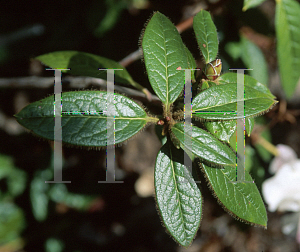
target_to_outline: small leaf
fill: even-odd
[[[118,63],[112,60],[102,57],[93,54],[75,51],[58,51],[38,56],[36,59],[40,61],[47,66],[58,69],[65,69],[69,68],[71,70],[66,70],[62,72],[74,75],[95,77],[96,78],[107,79],[107,71],[97,69],[124,69],[114,71],[115,79],[116,82],[133,85],[134,86],[136,84],[125,68]]]
[[[231,80],[231,74],[226,76],[230,78],[224,78],[222,74],[218,79],[221,84],[223,82],[227,84],[223,85],[214,86],[203,91],[199,94],[193,99],[193,108],[192,106],[193,117],[214,120],[224,120],[237,119],[237,113],[236,109],[237,107],[237,80]],[[274,97],[266,87],[262,84],[257,82],[253,82],[250,76],[245,77],[245,84],[244,89],[245,93],[244,102],[244,116],[247,117],[259,115],[267,111],[276,104]],[[238,117],[239,119],[244,117]]]
[[[62,93],[62,118],[61,122],[62,126],[62,141],[69,144],[84,146],[103,146],[117,144],[122,142],[130,138],[136,134],[150,121],[156,121],[156,118],[148,117],[145,111],[136,103],[130,99],[122,95],[118,94],[114,94],[115,106],[114,104],[115,116],[115,125],[111,125],[115,128],[115,142],[107,142],[107,92],[99,91],[74,91],[70,92]],[[36,134],[47,139],[54,140],[54,97],[51,96],[31,104],[26,107],[20,112],[16,116],[18,122],[25,127],[31,130]]]
[[[184,165],[184,154],[182,149],[180,150],[176,149],[169,141],[161,148],[157,156],[155,167],[155,191],[158,208],[163,221],[167,229],[177,242],[186,247],[190,245],[196,234],[200,224],[202,209],[202,197],[200,191],[188,170]]]
[[[14,164],[13,160],[11,157],[0,154],[0,180],[2,184],[0,188],[0,201],[4,201],[6,200],[10,201],[15,197],[21,194],[22,194],[26,187],[26,184],[27,176],[26,172],[15,167]]]
[[[216,58],[218,51],[218,41],[216,28],[212,20],[210,13],[204,10],[201,10],[194,18],[193,23],[193,27],[199,47],[203,55],[206,64],[212,61]]]
[[[176,28],[167,17],[157,11],[152,17],[145,30],[142,41],[142,45],[145,63],[150,83],[153,89],[162,102],[168,107],[177,99],[183,88],[185,82],[184,71],[176,70],[180,68],[183,69],[188,69],[186,50],[179,34]]]
[[[281,79],[282,86],[285,93],[288,98],[292,97],[295,89],[300,78],[300,31],[299,27],[300,21],[300,5],[297,1],[291,0],[277,0],[276,9],[275,19],[275,23],[277,38],[277,50],[279,67]]]
[[[254,126],[254,118],[252,117],[249,117],[245,118],[245,128],[248,135],[249,138],[250,136]]]
[[[51,180],[53,177],[52,171],[50,169],[46,169],[46,170],[36,172],[32,181],[31,180],[30,189],[30,196],[32,208],[32,212],[36,220],[40,221],[44,221],[47,217],[48,213],[48,208],[49,198],[48,196],[49,184],[44,182]]]
[[[213,168],[206,165],[202,164],[202,169],[206,176],[209,183],[210,187],[213,191],[214,195],[218,200],[219,203],[224,206],[226,211],[227,211],[235,217],[244,221],[255,224],[259,226],[267,227],[267,215],[265,207],[263,201],[255,183],[230,183],[236,180],[236,167],[226,167],[223,169]],[[245,181],[253,181],[253,180],[247,171],[245,171]]]
[[[259,5],[265,1],[266,0],[244,0],[244,5],[242,10],[245,11],[251,8],[257,7]]]
[[[87,195],[84,195],[72,193],[68,192],[68,190],[65,184],[54,184],[49,191],[49,197],[55,202],[63,203],[64,204],[69,207],[74,208],[78,210],[83,211],[87,210],[91,205],[94,200],[95,202],[95,197]]]
[[[226,165],[235,166],[236,162],[236,156],[230,148],[226,145],[222,143],[217,139],[206,131],[195,126],[193,126],[192,131],[192,136],[190,136],[184,132],[184,123],[177,123],[172,127],[172,131],[177,138],[180,142],[182,146],[193,153],[197,156],[212,163],[222,165]],[[185,146],[184,142],[185,136],[191,138],[192,146]]]
[[[189,69],[196,69],[197,65],[196,67],[196,62],[192,54],[186,46],[184,45],[187,56],[188,61],[188,65]],[[197,70],[192,70],[191,72],[192,82],[195,82],[196,80],[195,75],[195,71]]]
[[[214,136],[223,141],[225,141],[229,143],[230,138],[234,133],[236,129],[236,120],[231,120],[233,121],[220,121],[204,122],[205,126],[209,132],[211,132]]]

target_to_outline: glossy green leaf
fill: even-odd
[[[188,65],[189,69],[196,69],[197,65],[196,67],[196,62],[192,54],[188,48],[184,45],[188,61]],[[195,75],[195,71],[197,70],[192,70],[191,72],[192,82],[195,82],[196,80]]]
[[[248,73],[255,79],[266,85],[268,84],[268,67],[264,56],[262,52],[259,47],[258,47],[252,42],[245,37],[241,35],[241,41],[237,43],[233,42],[226,44],[225,49],[230,55],[232,57],[236,60],[237,58],[241,58],[245,65],[248,69],[254,69],[251,71],[246,71],[248,75]]]
[[[237,104],[237,80],[232,78],[232,74],[227,74],[228,78],[221,76],[218,79],[219,83],[227,83],[223,85],[214,86],[205,90],[196,96],[193,100],[193,108],[192,106],[193,117],[214,120],[228,120],[237,118],[236,110]],[[248,117],[262,114],[270,109],[276,102],[273,95],[270,92],[263,84],[256,82],[252,82],[249,76],[245,78],[245,84],[244,88],[245,94],[244,101],[245,105],[244,112],[244,116]]]
[[[176,28],[168,18],[159,12],[156,12],[149,21],[145,30],[142,41],[142,45],[145,63],[150,83],[154,91],[160,99],[168,108],[178,97],[184,87],[185,77],[184,71],[176,70],[180,67],[182,69],[187,69],[188,65],[186,51],[185,47]]]
[[[214,136],[223,141],[225,141],[229,143],[230,138],[234,133],[236,129],[236,120],[233,120],[229,121],[219,121],[205,122],[204,124],[208,131],[214,135]]]
[[[244,85],[250,86],[251,87],[259,91],[268,95],[273,98],[275,98],[275,97],[270,91],[265,84],[261,83],[252,77],[250,76],[245,74],[244,77]],[[218,83],[221,84],[237,83],[237,74],[235,73],[225,73],[218,78]]]
[[[62,142],[70,144],[84,146],[105,146],[114,144],[112,141],[107,143],[107,92],[99,91],[76,91],[70,92],[62,93],[62,123]],[[130,138],[136,134],[150,121],[157,121],[157,119],[149,117],[140,105],[128,98],[119,94],[114,94],[115,103],[114,107],[115,113],[115,125],[111,125],[115,128],[115,144],[120,143]],[[32,103],[26,107],[16,115],[17,121],[26,128],[30,130],[37,135],[54,141],[54,97],[51,96],[36,102]]]
[[[252,117],[249,117],[245,118],[245,128],[248,135],[249,136],[250,136],[252,131],[254,127],[254,118]]]
[[[74,75],[95,77],[96,78],[107,79],[107,71],[97,69],[124,69],[114,71],[115,81],[121,83],[134,85],[136,84],[125,68],[118,63],[112,60],[93,54],[75,51],[58,51],[38,56],[36,59],[40,61],[47,66],[58,69],[71,69],[69,70],[62,70],[62,72]]]
[[[192,132],[192,136],[190,136],[184,132],[184,123],[177,123],[172,127],[172,131],[177,138],[180,142],[182,146],[193,153],[197,156],[212,163],[222,165],[226,165],[235,166],[236,162],[236,156],[232,150],[226,145],[222,143],[208,132],[193,125]],[[191,138],[192,146],[185,146],[184,141],[185,143],[185,136]]]
[[[291,98],[298,83],[300,78],[300,31],[299,27],[300,21],[300,5],[297,1],[291,0],[277,0],[276,8],[275,23],[277,39],[277,50],[279,67],[282,86],[285,93],[288,98]]]
[[[245,11],[251,8],[257,7],[259,5],[265,1],[266,0],[244,0],[243,12],[244,11]]]
[[[265,207],[263,201],[255,183],[230,183],[236,180],[236,167],[226,167],[223,169],[213,168],[206,165],[202,164],[203,170],[206,176],[210,186],[215,196],[220,204],[224,206],[225,210],[235,217],[246,222],[255,224],[258,226],[267,227],[267,215]],[[245,171],[245,181],[253,181],[253,180],[247,171]]]
[[[218,51],[218,41],[216,28],[212,20],[210,13],[204,10],[201,10],[194,18],[193,23],[193,27],[199,47],[201,51],[205,61],[205,63],[208,63],[212,61],[216,58]]]
[[[157,156],[155,167],[155,175],[154,179],[155,185],[155,192],[158,208],[164,224],[167,229],[177,242],[186,247],[189,246],[196,234],[200,224],[202,208],[202,198],[201,193],[189,171],[184,164],[184,154],[182,149],[178,150],[174,146],[168,141],[160,150]]]

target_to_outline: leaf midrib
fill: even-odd
[[[227,158],[225,159],[231,162],[231,160],[226,157],[218,155],[220,154],[215,152],[217,151],[215,151],[215,150],[211,148],[206,146],[206,149],[212,150],[212,151],[217,154],[214,154],[214,155],[222,158]],[[199,140],[194,137],[192,137],[186,134],[185,136],[189,137],[190,138],[192,143],[194,142],[191,140],[195,139],[193,140],[198,142],[196,143],[200,143],[203,147],[203,145],[206,145],[204,144]],[[179,129],[175,127],[174,128],[174,129],[179,131],[180,132],[184,134],[184,132]],[[235,164],[224,164],[222,165],[231,166],[235,166]],[[197,157],[198,155],[191,150]],[[211,161],[206,159],[204,160],[210,161],[208,162],[213,162]],[[203,158],[204,159],[203,157],[200,158]],[[217,162],[216,164],[218,164]]]
[[[183,216],[183,212],[182,205],[179,195],[178,184],[176,180],[176,177],[173,158],[172,151],[170,150],[171,161],[171,165],[172,169],[173,177],[176,188],[177,193],[177,197],[175,198],[177,198],[180,210],[180,214],[181,222],[184,228],[185,238],[186,240],[188,236],[187,233],[184,223],[185,223]]]
[[[233,102],[231,102],[215,105],[208,107],[196,109],[193,109],[192,112],[193,112],[200,109],[200,110],[204,110],[212,108],[220,107],[225,105],[229,105],[239,102],[248,101],[260,99],[272,100],[274,100],[269,97],[258,97],[256,98],[251,98],[242,100],[238,100]],[[226,113],[225,111],[224,113]],[[274,101],[273,102],[274,104]]]
[[[244,200],[246,197],[242,192],[241,190],[237,190],[240,188],[234,186],[233,188],[242,195],[243,195]],[[227,177],[227,179],[229,182],[229,184],[231,180],[229,178],[224,172],[225,171],[221,169],[221,171],[223,174],[226,179]],[[256,206],[255,202],[251,202],[256,209],[260,208]],[[261,217],[263,219],[264,219],[262,214],[258,211],[257,211]]]

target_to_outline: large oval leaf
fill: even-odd
[[[155,167],[155,191],[158,208],[165,226],[167,229],[177,242],[186,247],[190,244],[195,236],[200,224],[202,208],[202,197],[200,191],[188,170],[184,165],[184,154],[182,149],[178,150],[168,141],[160,150],[157,157]]]
[[[93,54],[75,51],[58,51],[38,56],[36,59],[40,61],[47,66],[58,69],[71,69],[69,70],[62,70],[62,72],[75,75],[84,76],[88,76],[107,80],[107,71],[99,70],[97,69],[124,69],[115,71],[115,81],[120,83],[129,84],[135,86],[136,84],[125,68],[118,63],[112,60]]]
[[[275,97],[270,91],[267,87],[266,83],[261,83],[254,78],[248,75],[244,74],[244,84],[253,88],[270,96],[270,97],[275,98]],[[237,73],[225,73],[218,78],[218,83],[221,84],[226,84],[233,83],[237,84]]]
[[[114,144],[113,142],[107,142],[107,118],[106,114],[107,106],[107,92],[103,91],[75,91],[71,92],[62,93],[62,110],[63,112],[61,121],[62,127],[62,141],[69,144],[84,146],[104,146]],[[115,103],[114,108],[115,112],[115,145],[122,142],[133,136],[141,130],[145,125],[149,121],[158,119],[148,117],[145,111],[136,103],[130,99],[120,94],[114,94]],[[37,135],[54,141],[54,96],[50,96],[39,101],[32,103],[26,107],[16,115],[17,121],[26,128],[31,130]]]
[[[186,69],[188,68],[186,50],[180,36],[176,28],[167,17],[157,11],[152,17],[145,30],[142,41],[142,45],[145,63],[150,83],[155,92],[160,99],[167,107],[177,99],[183,88],[185,82],[184,71],[177,70],[177,68]]]
[[[216,58],[218,51],[218,41],[216,28],[212,20],[210,13],[204,10],[201,10],[194,18],[193,23],[193,27],[199,47],[202,53],[206,63],[208,63],[212,61]]]
[[[236,181],[236,168],[230,167],[226,167],[223,169],[213,168],[206,165],[202,164],[203,170],[206,176],[209,183],[210,187],[213,191],[214,195],[218,200],[218,202],[226,208],[224,209],[237,218],[256,225],[259,226],[267,227],[267,215],[265,207],[263,201],[255,183],[231,183]],[[253,181],[253,180],[247,171],[245,171],[245,181]]]
[[[184,123],[177,123],[172,127],[172,131],[177,138],[180,142],[183,147],[187,149],[193,153],[197,156],[212,163],[221,165],[225,165],[236,166],[236,156],[230,148],[226,145],[222,143],[217,139],[206,131],[195,126],[193,126],[192,131],[192,136],[190,136],[184,132]],[[192,146],[184,146],[185,137],[191,137]]]
[[[236,74],[227,74],[229,75],[218,77],[219,83],[227,83],[224,85],[213,86],[203,91],[193,99],[193,105],[192,109],[194,117],[213,120],[224,120],[237,119],[237,84]],[[244,116],[247,117],[260,115],[269,110],[276,102],[273,95],[270,92],[264,85],[254,80],[252,77],[245,77],[245,84],[244,89],[245,93],[244,100]],[[235,79],[234,81],[233,75],[235,75]],[[245,118],[243,117],[238,117],[239,118]]]
[[[300,21],[300,5],[297,1],[291,0],[278,0],[276,6],[275,24],[277,37],[277,51],[279,63],[279,67],[281,79],[282,86],[284,90],[287,97],[290,98],[294,93],[294,91],[300,79],[300,31],[299,27]]]

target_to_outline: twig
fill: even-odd
[[[0,88],[48,88],[54,85],[54,77],[46,77],[28,76],[30,77],[6,78],[0,78]],[[71,88],[84,88],[90,85],[96,85],[103,89],[107,90],[107,82],[102,79],[90,77],[81,77],[65,76],[62,80],[62,84],[69,84]],[[114,90],[120,93],[124,93],[130,96],[148,100],[148,98],[145,93],[130,88],[124,87],[118,85],[114,85]],[[159,105],[162,103],[157,96],[151,95],[152,99],[152,103]]]

